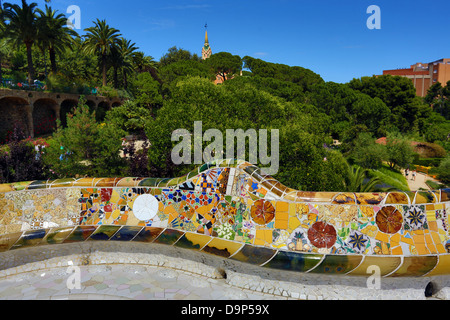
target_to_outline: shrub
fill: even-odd
[[[441,163],[439,166],[435,171],[437,174],[437,178],[445,184],[450,184],[450,156],[447,156]]]
[[[443,147],[439,145],[434,143],[420,142],[415,147],[414,151],[418,153],[421,157],[426,158],[444,158],[446,155],[446,151]]]
[[[40,156],[36,152],[33,144],[29,141],[24,140],[25,136],[19,127],[15,127],[12,135],[12,139],[5,148],[0,151],[0,183],[7,183],[25,181],[41,180],[49,178],[49,172],[48,167],[44,165]]]

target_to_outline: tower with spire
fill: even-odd
[[[205,41],[204,45],[202,49],[202,59],[204,60],[208,58],[212,55],[212,51],[210,46],[209,44],[207,30],[207,24],[205,24]]]

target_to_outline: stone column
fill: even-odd
[[[27,122],[29,134],[33,139],[34,137],[34,128],[33,115],[33,111],[34,107],[33,102],[30,101],[28,105],[26,106],[27,116]]]
[[[61,121],[60,116],[61,105],[60,103],[56,103],[53,107],[53,111],[54,109],[56,119]]]

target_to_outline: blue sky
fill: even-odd
[[[89,27],[96,18],[105,19],[112,26],[120,30],[125,37],[132,40],[142,51],[158,60],[174,45],[200,55],[204,39],[204,24],[208,23],[208,34],[213,53],[225,51],[242,56],[248,55],[268,61],[309,68],[322,76],[324,80],[345,83],[352,79],[381,73],[385,69],[408,67],[416,62],[428,62],[443,58],[450,58],[450,1],[446,0],[390,0],[324,0],[320,1],[308,0],[166,0],[162,1],[76,0],[52,0],[51,6],[65,13],[69,4],[81,7],[81,29]],[[369,30],[365,24],[370,15],[366,12],[369,5],[377,5],[381,10],[381,29]],[[34,0],[43,7],[44,0]],[[78,30],[82,35],[84,30]]]

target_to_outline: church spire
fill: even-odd
[[[205,41],[204,45],[202,49],[202,59],[204,60],[210,57],[212,53],[211,46],[210,48],[209,43],[207,31],[207,24],[205,24]]]

